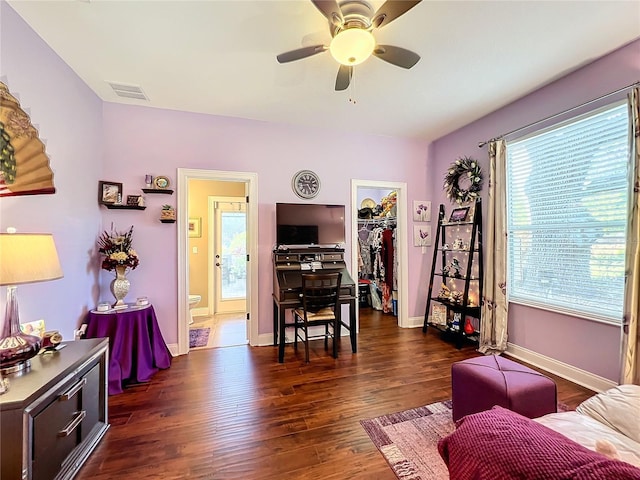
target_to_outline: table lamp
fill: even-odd
[[[37,336],[21,333],[16,290],[16,285],[46,281],[62,278],[63,274],[59,261],[52,234],[36,234],[0,233],[0,286],[7,286],[7,300],[4,324],[0,336],[0,372],[5,374],[18,372],[30,366],[29,359],[36,355],[40,349],[41,339]]]

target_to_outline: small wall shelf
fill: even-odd
[[[130,205],[110,204],[104,204],[105,207],[109,209],[122,209],[141,210],[145,210],[147,206]]]
[[[146,188],[142,188],[143,193],[156,194],[166,194],[170,195],[173,194],[174,190],[170,189],[162,189]]]
[[[160,219],[160,222],[165,223],[174,223],[177,221],[174,219]]]

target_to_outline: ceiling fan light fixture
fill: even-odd
[[[360,28],[349,28],[341,31],[335,35],[331,42],[329,49],[331,54],[336,61],[342,65],[351,66],[357,65],[369,58],[375,49],[376,43],[374,38],[370,31]]]

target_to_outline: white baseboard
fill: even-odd
[[[209,316],[209,312],[208,307],[198,307],[200,308],[195,308],[191,309],[192,314],[194,317],[199,316]]]
[[[408,323],[406,327],[407,328],[422,328],[424,324],[424,316],[419,316],[417,317],[409,317],[408,319]]]
[[[511,343],[507,343],[507,347],[506,354],[516,359],[523,361],[594,391],[599,392],[605,391],[618,385],[617,383],[610,380],[546,356]]]
[[[170,344],[167,344],[167,346],[173,358],[174,357],[178,356],[178,345],[174,343]]]

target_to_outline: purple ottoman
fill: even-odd
[[[451,368],[452,386],[453,420],[457,421],[463,416],[491,409],[495,404],[508,409],[530,418],[534,418],[557,411],[557,395],[555,381],[529,368],[500,356],[494,355],[474,358],[454,363]]]

